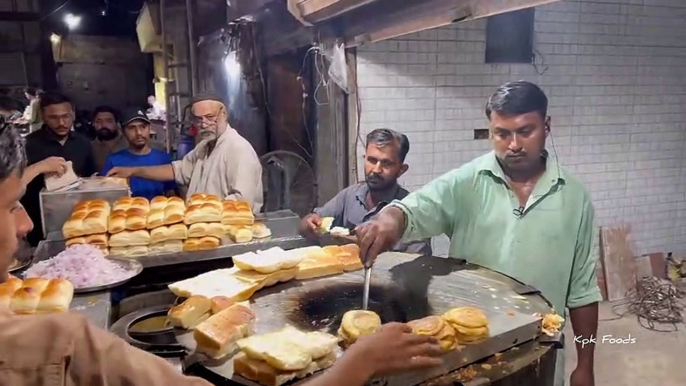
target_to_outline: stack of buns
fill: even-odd
[[[251,241],[254,236],[253,231],[253,225],[256,223],[249,203],[242,201],[224,201],[222,204],[223,208],[221,222],[232,241],[240,243]]]
[[[110,213],[110,206],[108,202],[104,200],[97,199],[78,203],[73,209],[71,215],[63,225],[62,230],[63,235],[67,241],[67,246],[78,244],[92,244],[106,250],[108,245],[107,234],[107,220]]]
[[[114,202],[108,221],[108,230],[110,234],[109,243],[111,254],[129,257],[135,257],[144,256],[149,253],[150,235],[147,229],[147,220],[150,209],[150,203],[146,198],[140,197],[123,197]]]
[[[473,344],[483,341],[489,337],[489,322],[485,313],[480,309],[473,307],[460,307],[449,310],[442,317],[456,330],[456,336],[458,344]]]
[[[163,196],[157,196],[152,199],[150,203],[150,210],[148,214],[146,228],[150,233],[149,254],[170,253],[179,252],[183,250],[183,243],[188,237],[188,230],[184,222],[186,207],[184,202],[181,198],[175,197],[168,198]]]
[[[254,330],[255,316],[254,312],[250,309],[249,305],[246,301],[245,303],[236,303],[214,314],[204,321],[195,326],[193,333],[193,337],[197,344],[196,351],[215,359],[221,359],[237,349],[237,341],[253,334]]]
[[[457,339],[455,330],[442,316],[429,316],[424,318],[408,322],[408,326],[410,326],[415,334],[419,335],[430,336],[436,339],[439,343],[442,351],[445,352],[451,351],[457,347]]]
[[[341,325],[338,331],[338,335],[341,340],[340,345],[345,348],[353,344],[361,337],[373,334],[379,331],[381,328],[382,323],[380,317],[372,311],[354,310],[345,313],[342,319]]]
[[[299,270],[296,279],[301,280],[310,279],[339,274],[352,271],[358,270],[363,268],[360,258],[360,254],[359,247],[355,244],[342,245],[344,246],[308,247],[298,249],[305,255],[302,261],[298,266]]]
[[[11,277],[0,285],[0,308],[9,308],[13,313],[21,315],[27,314],[46,313],[56,313],[67,312],[73,298],[74,292],[74,288],[71,282],[63,279],[53,279],[35,278],[27,279],[23,281],[15,277]]]
[[[227,201],[222,203],[216,195],[194,194],[188,198],[188,208],[182,198],[158,196],[149,201],[142,197],[124,197],[116,200],[112,206],[106,201],[98,199],[80,202],[74,208],[70,217],[63,226],[66,245],[87,244],[97,246],[107,253],[129,257],[138,257],[150,254],[159,254],[213,249],[221,245],[222,238],[228,236],[235,242],[247,242],[257,238],[265,238],[271,236],[271,232],[264,223],[256,222],[249,204],[243,201]]]
[[[221,237],[224,233],[221,226],[222,214],[222,204],[220,200],[216,195],[196,194],[191,195],[188,199],[188,205],[183,222],[189,227],[189,238],[184,242],[183,251],[193,251],[211,249],[215,248],[221,245]],[[217,232],[220,227],[222,232]],[[192,229],[192,237],[190,234]]]
[[[332,366],[336,360],[335,347],[338,340],[335,336],[321,332],[303,332],[287,325],[283,330],[249,337],[238,341],[237,345],[242,351],[233,358],[234,372],[245,378],[266,386],[279,386],[294,380],[304,378],[309,375]]]

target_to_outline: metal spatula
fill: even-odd
[[[372,268],[370,267],[365,267],[364,273],[364,277],[363,300],[363,304],[362,309],[364,310],[368,310],[370,287]]]

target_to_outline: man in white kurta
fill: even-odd
[[[165,165],[146,167],[114,168],[107,175],[126,178],[137,177],[160,181],[174,180],[179,184],[187,187],[187,196],[197,193],[213,194],[225,199],[237,199],[249,202],[255,213],[259,212],[263,204],[262,171],[259,159],[250,143],[228,124],[228,117],[225,106],[219,97],[208,94],[194,97],[192,108],[194,123],[199,129],[199,134],[203,139],[196,147],[182,159],[174,162],[170,165]]]

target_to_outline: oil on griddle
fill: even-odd
[[[369,310],[376,312],[384,323],[393,322],[406,322],[432,315],[433,311],[428,298],[428,289],[431,279],[436,276],[444,276],[466,267],[464,261],[438,258],[430,256],[423,256],[391,268],[392,283],[375,284],[373,279],[370,287]],[[362,307],[363,285],[356,283],[340,283],[331,281],[331,285],[318,287],[296,294],[288,300],[287,320],[296,326],[308,330],[317,329],[336,334],[345,312],[358,309]]]

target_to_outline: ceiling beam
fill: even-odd
[[[311,23],[319,22],[336,16],[356,8],[370,3],[377,0],[287,0],[291,3],[295,3],[300,14],[303,19]]]

